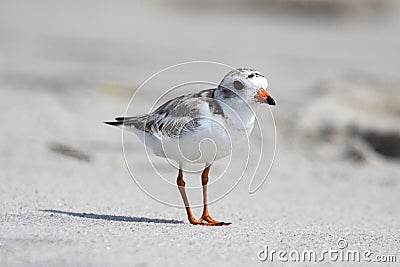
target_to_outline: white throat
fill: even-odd
[[[239,130],[243,130],[243,128],[250,134],[253,128],[255,120],[255,110],[254,112],[255,107],[247,103],[239,97],[225,98],[220,97],[216,93],[215,98],[220,101],[220,105],[223,110],[224,114],[227,124],[231,126],[234,129]]]

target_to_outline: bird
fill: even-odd
[[[207,190],[210,168],[215,161],[224,158],[232,153],[232,144],[238,144],[248,137],[254,127],[255,121],[255,108],[261,104],[276,105],[274,98],[268,93],[268,82],[265,76],[256,70],[248,68],[237,68],[229,71],[223,78],[216,88],[204,89],[198,92],[179,96],[166,102],[148,114],[126,117],[118,117],[113,121],[106,121],[105,123],[135,133],[139,138],[155,155],[173,160],[179,165],[176,182],[186,210],[188,221],[194,225],[219,226],[232,224],[217,220],[211,217],[208,209]],[[200,218],[196,219],[191,210],[188,198],[185,189],[184,171],[186,166],[191,163],[204,164],[201,175],[201,180],[203,195],[203,211]],[[204,146],[199,147],[202,140],[212,140]]]

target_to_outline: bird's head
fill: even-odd
[[[249,104],[258,103],[266,103],[270,105],[275,105],[275,101],[269,94],[267,91],[268,86],[268,82],[266,78],[256,70],[252,69],[239,68],[231,71],[225,75],[218,88],[218,95],[222,98],[235,98],[239,96],[241,98]]]

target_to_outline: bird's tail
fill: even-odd
[[[115,121],[109,121],[103,122],[109,125],[121,127],[119,128],[135,128],[144,131],[148,130],[147,129],[146,124],[148,120],[148,115],[143,115],[143,116],[123,117],[119,117],[115,118]]]
[[[133,118],[134,117],[117,117],[116,116],[115,121],[107,121],[103,122],[109,125],[115,126],[119,126],[120,127],[124,125],[124,122],[129,120]]]

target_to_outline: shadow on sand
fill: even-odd
[[[145,223],[152,223],[173,224],[180,224],[184,222],[182,221],[174,220],[162,219],[158,219],[142,217],[130,217],[126,216],[108,215],[101,214],[87,213],[70,212],[50,209],[44,209],[46,210],[41,210],[39,211],[45,212],[61,214],[78,217],[85,218],[94,219],[98,219],[112,221],[138,222]]]

